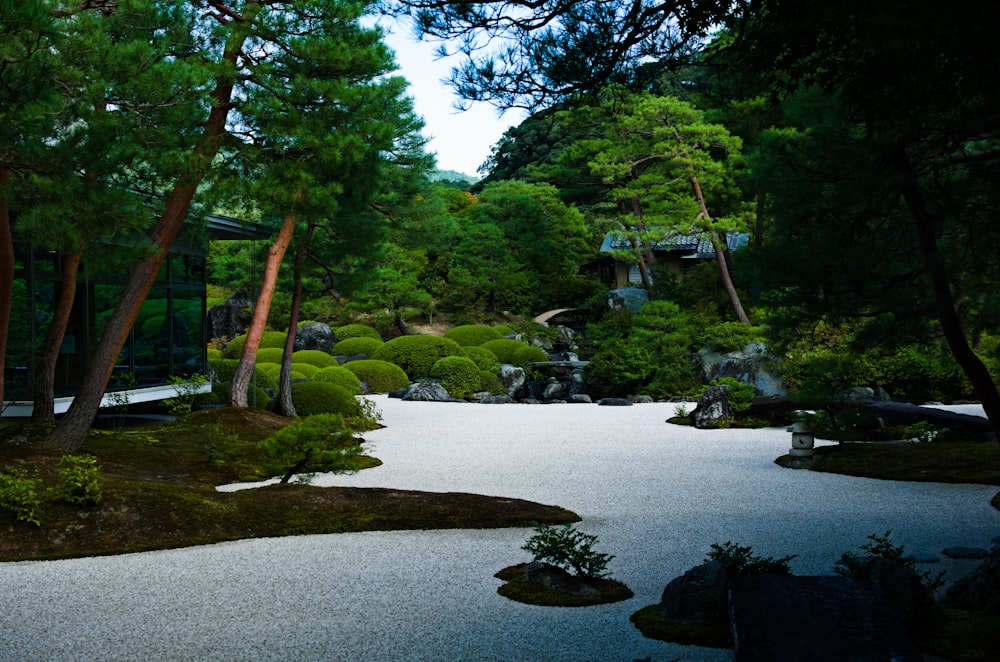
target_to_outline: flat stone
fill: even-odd
[[[735,645],[736,662],[869,662],[922,662],[924,658],[909,637],[898,615],[862,582],[848,577],[804,576],[754,576],[733,578],[730,584],[730,612]]]
[[[988,550],[980,548],[964,547],[950,547],[941,551],[943,555],[953,559],[977,559],[979,560],[987,558],[989,554]]]

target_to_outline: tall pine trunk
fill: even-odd
[[[99,344],[91,359],[90,366],[71,406],[43,445],[73,452],[79,449],[99,409],[110,377],[138,314],[183,223],[197,189],[208,172],[226,133],[226,123],[232,104],[236,65],[250,31],[253,16],[259,9],[259,3],[248,3],[243,21],[232,20],[234,27],[221,58],[227,72],[220,76],[212,95],[213,104],[199,142],[193,151],[186,172],[179,177],[166,201],[165,209],[153,229],[148,250],[143,252],[144,257],[133,269],[125,285],[122,296],[103,330]]]
[[[277,412],[292,417],[297,416],[291,393],[291,366],[301,306],[302,292],[302,266],[306,256],[310,242],[315,230],[315,223],[310,222],[306,236],[296,252],[293,270],[293,292],[289,322],[282,359],[279,381]]]
[[[230,406],[245,408],[249,405],[248,392],[256,361],[256,357],[265,328],[277,282],[281,264],[292,238],[297,220],[297,215],[293,208],[285,218],[278,235],[268,252],[263,279],[239,363],[234,373],[230,388]],[[302,195],[300,191],[294,199],[299,200]]]
[[[938,320],[947,343],[957,363],[967,377],[981,403],[993,430],[995,440],[1000,441],[1000,393],[987,368],[971,348],[965,333],[956,305],[944,257],[941,253],[937,239],[940,220],[931,210],[917,176],[905,152],[901,149],[894,155],[893,164],[899,176],[901,193],[915,225],[926,269],[931,280]]]
[[[31,417],[33,421],[50,421],[54,419],[54,391],[56,366],[68,322],[75,300],[78,272],[81,256],[79,252],[64,254],[61,263],[61,277],[59,297],[56,301],[52,319],[40,352],[34,383],[34,399]]]
[[[1,166],[0,171],[0,411],[3,405],[5,364],[13,297],[13,281],[15,261],[9,209],[10,183],[10,166]]]

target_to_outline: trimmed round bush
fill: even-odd
[[[483,343],[482,347],[494,353],[500,363],[505,364],[509,364],[513,363],[513,356],[516,351],[529,345],[528,344],[518,340],[502,338],[503,339],[494,340]]]
[[[283,348],[287,334],[282,331],[265,331],[262,335],[258,350],[262,348]],[[223,355],[227,358],[240,359],[247,337],[246,333],[233,338],[227,345],[223,351]]]
[[[282,360],[284,350],[281,348],[275,348],[261,347],[256,354],[256,363],[273,363],[280,364]]]
[[[209,358],[208,362],[210,367],[214,370],[218,378],[219,382],[223,382],[227,383],[231,381],[239,361],[235,359],[220,358],[216,359]]]
[[[257,377],[257,385],[262,388],[277,389],[279,384],[281,367],[280,363],[265,362],[256,365]],[[306,375],[296,370],[293,363],[290,377],[293,379],[307,379]]]
[[[259,387],[255,388],[252,387],[248,392],[248,404],[253,408],[262,409],[266,409],[271,399],[270,395],[266,391]],[[212,393],[216,395],[220,403],[224,404],[228,404],[230,399],[230,382],[222,382],[213,386]]]
[[[502,395],[507,392],[505,387],[499,377],[496,371],[481,370],[480,373],[480,390],[485,391],[493,395]]]
[[[362,324],[350,324],[339,327],[333,329],[335,337],[338,342],[348,338],[361,337],[367,337],[381,339],[381,336],[377,330],[370,326]]]
[[[360,336],[359,337],[347,338],[336,343],[331,350],[331,354],[335,356],[353,356],[361,354],[371,356],[384,342],[379,338],[375,338]]]
[[[503,338],[502,334],[497,331],[492,327],[480,324],[468,324],[454,327],[445,333],[443,337],[453,340],[463,347],[474,346],[478,346],[488,341]]]
[[[317,372],[321,369],[313,364],[305,363],[301,363],[293,362],[291,365],[292,374],[298,373],[303,375],[306,379],[312,379],[316,372]]]
[[[452,397],[465,399],[470,397],[479,390],[481,385],[480,370],[473,361],[464,356],[448,356],[438,360],[432,367],[430,376],[441,380],[442,385]]]
[[[331,355],[319,350],[300,350],[293,352],[292,357],[293,363],[305,363],[313,365],[320,369],[337,365],[337,361]]]
[[[383,344],[371,355],[372,359],[387,361],[395,364],[402,368],[411,381],[429,376],[432,367],[438,360],[447,356],[463,356],[462,347],[454,341],[443,337],[423,335],[409,335],[395,338]]]
[[[206,355],[208,360],[218,359],[222,359],[222,354],[221,350],[214,348],[208,348],[206,351]]]
[[[513,326],[506,324],[501,324],[493,327],[502,337],[515,334],[518,332]]]
[[[537,347],[530,345],[526,345],[516,350],[513,354],[512,359],[512,363],[517,366],[523,366],[528,363],[537,362],[544,362],[550,360],[548,354],[543,350]]]
[[[500,364],[495,354],[486,348],[476,346],[462,348],[465,356],[473,361],[478,366],[480,370],[496,372],[499,368]]]
[[[297,415],[302,416],[335,413],[347,417],[361,415],[361,406],[355,397],[345,389],[332,383],[324,382],[306,381],[291,384],[291,396]]]
[[[409,387],[410,380],[403,369],[392,363],[374,359],[347,362],[342,366],[357,376],[359,380],[366,383],[370,392],[375,393],[384,393],[394,390]]]
[[[341,366],[331,366],[317,371],[311,378],[314,381],[328,382],[333,383],[344,388],[355,395],[362,393],[361,382],[357,375],[346,368]]]

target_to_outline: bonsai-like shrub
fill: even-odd
[[[480,370],[480,390],[485,391],[493,395],[502,395],[506,393],[506,389],[499,377],[496,371],[492,371]]]
[[[325,368],[319,370],[311,377],[312,381],[333,383],[345,389],[354,395],[359,395],[362,391],[360,379],[352,372],[346,368],[338,365]]]
[[[348,338],[359,337],[367,337],[381,339],[379,332],[374,328],[370,326],[362,324],[350,324],[339,327],[333,329],[335,337],[338,342]]]
[[[497,372],[500,364],[495,354],[488,349],[478,346],[467,346],[463,348],[464,355],[470,359],[478,366],[480,370],[486,371]]]
[[[293,352],[292,357],[293,363],[305,363],[313,365],[319,368],[324,368],[338,365],[337,361],[331,355],[319,350],[300,350]]]
[[[282,475],[281,482],[285,483],[296,473],[318,471],[356,471],[361,465],[356,461],[362,450],[339,414],[317,414],[297,421],[260,442],[260,448],[279,465]]]
[[[513,353],[512,360],[513,364],[522,367],[529,363],[538,362],[544,362],[549,360],[548,354],[540,348],[530,345],[526,345],[518,349]]]
[[[370,392],[375,393],[382,393],[407,387],[410,382],[404,370],[393,363],[372,359],[347,362],[343,367],[356,375],[361,381],[366,383]]]
[[[462,347],[454,341],[443,337],[423,335],[413,335],[394,338],[381,346],[371,355],[372,359],[387,361],[395,364],[402,368],[411,381],[429,376],[431,369],[436,361],[447,356],[463,356]]]
[[[298,373],[307,379],[312,379],[316,372],[320,371],[320,368],[310,363],[305,363],[293,362],[291,365],[291,370],[292,374]]]
[[[262,347],[257,351],[255,363],[270,363],[279,364],[281,363],[284,351],[283,348]]]
[[[516,351],[529,345],[521,341],[512,339],[501,338],[496,340],[487,341],[480,346],[492,352],[501,364],[509,364],[513,363],[513,356]]]
[[[742,350],[748,344],[763,337],[760,327],[752,327],[740,322],[723,322],[703,328],[701,342],[719,352],[726,352]]]
[[[441,380],[442,385],[453,398],[468,398],[481,389],[480,370],[473,361],[463,356],[448,356],[438,360],[431,369],[430,376]]]
[[[371,356],[384,342],[379,338],[375,338],[364,336],[348,338],[336,343],[331,350],[331,354],[335,356],[353,356],[361,354]]]
[[[467,324],[454,327],[445,333],[443,337],[453,340],[463,347],[474,346],[478,346],[488,341],[503,338],[502,334],[497,331],[492,327],[480,324]]]
[[[317,414],[328,414],[333,413],[348,417],[361,415],[361,408],[356,398],[346,389],[329,382],[323,382],[305,381],[291,384],[292,401],[298,416],[309,416]]]
[[[593,551],[593,546],[597,541],[597,537],[577,531],[569,524],[559,527],[554,527],[544,524],[536,524],[534,533],[521,548],[532,554],[536,561],[548,562],[569,571],[580,577],[597,579],[607,576],[606,566],[615,556]]]

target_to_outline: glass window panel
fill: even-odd
[[[205,374],[206,370],[204,360],[204,344],[203,340],[205,313],[205,292],[201,289],[175,288],[173,292],[173,314],[171,319],[173,326],[173,347],[174,375],[184,376],[196,373]]]

